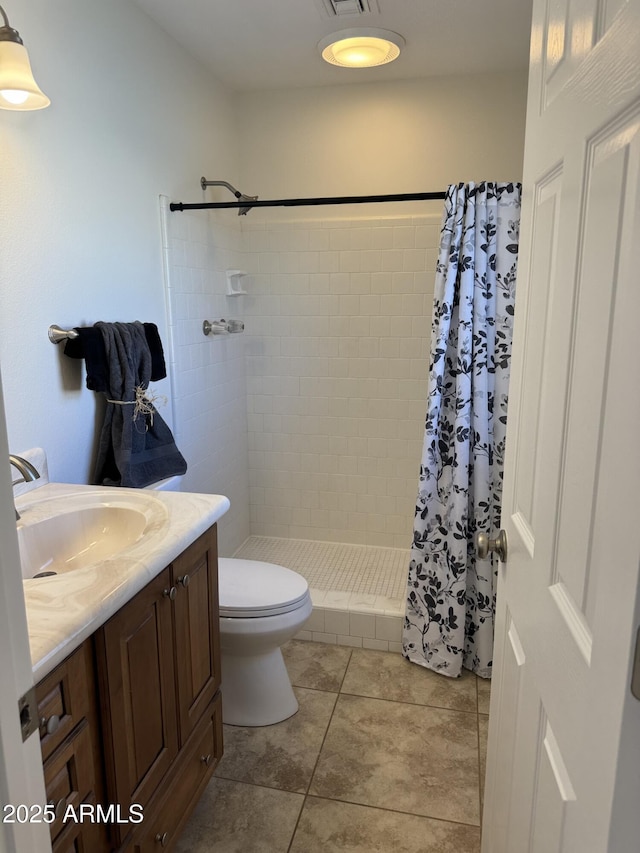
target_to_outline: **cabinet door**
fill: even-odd
[[[220,684],[220,668],[216,530],[215,525],[174,561],[172,566],[173,582],[178,591],[175,602],[176,664],[178,691],[178,712],[180,736],[183,744],[213,698]]]
[[[199,799],[222,755],[222,718],[221,699],[219,694],[205,710],[203,716],[176,762],[172,779],[156,794],[145,815],[145,821],[134,834],[132,845],[126,849],[126,853],[158,853],[162,848],[173,849],[182,829]]]
[[[132,803],[145,805],[165,775],[178,751],[172,625],[172,604],[170,598],[170,570],[166,569],[145,587],[97,632],[96,638],[105,720],[104,731],[108,738],[107,776],[110,801],[118,803],[125,812]]]

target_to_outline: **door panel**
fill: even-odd
[[[558,547],[556,555],[555,579],[564,584],[578,612],[582,614],[586,625],[591,624],[597,584],[597,567],[591,558],[595,499],[599,486],[601,426],[606,397],[611,338],[611,323],[616,303],[617,265],[624,225],[624,196],[630,161],[638,157],[639,119],[635,116],[621,123],[616,119],[588,145],[584,197],[584,222],[578,247],[577,286],[567,407],[568,413],[563,468]],[[590,505],[582,499],[585,494],[593,496]]]
[[[636,853],[640,829],[637,769],[626,759],[631,745],[640,741],[640,705],[630,694],[631,660],[639,618],[640,538],[637,491],[640,478],[640,395],[638,391],[638,320],[640,316],[640,0],[534,0],[519,268],[502,519],[509,541],[509,562],[500,566],[482,853],[607,853],[615,836],[615,853]]]
[[[545,25],[538,30],[534,26],[532,34],[534,38],[544,37],[543,64],[542,111],[548,107],[561,93],[593,46],[595,35],[595,23],[598,18],[596,10],[598,5],[594,0],[547,0],[544,18]],[[602,26],[606,25],[606,12]]]
[[[545,719],[544,730],[545,731],[537,774],[537,782],[535,790],[534,814],[531,849],[535,853],[561,853],[563,845],[564,826],[568,804],[575,801],[575,794],[559,746],[548,721]]]
[[[540,282],[540,286],[531,292],[529,305],[520,307],[525,313],[524,334],[530,329],[538,331],[546,342],[551,300],[550,285],[553,278],[557,253],[559,219],[558,215],[562,188],[562,168],[558,166],[535,187],[535,199],[533,213],[534,250],[530,275]],[[515,499],[520,525],[529,529],[524,535],[531,540],[531,551],[535,540],[534,533],[537,523],[534,511],[536,506],[537,462],[536,450],[540,425],[540,396],[542,384],[542,366],[550,362],[552,356],[543,350],[542,358],[527,359],[524,366],[524,383],[532,392],[521,400],[522,415],[519,420],[518,449],[515,465]]]

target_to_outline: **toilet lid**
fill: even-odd
[[[282,566],[259,561],[230,558],[218,558],[219,594],[219,608],[221,616],[241,618],[247,618],[274,615],[289,612],[300,606],[308,596],[308,583],[301,575]]]

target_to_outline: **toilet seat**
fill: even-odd
[[[219,558],[218,563],[219,593],[219,608],[220,616],[226,618],[256,618],[279,615],[293,611],[303,606],[309,597],[308,582],[299,574],[279,565],[259,561],[230,558]]]

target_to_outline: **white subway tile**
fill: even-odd
[[[320,632],[324,632],[325,628],[325,610],[314,605],[311,615],[305,624],[305,629],[309,631]]]
[[[400,642],[402,633],[403,619],[398,616],[382,616],[376,615],[376,638],[382,640],[387,641]]]
[[[360,312],[360,307],[361,297],[357,295],[341,295],[339,302],[339,309],[341,316],[357,316]]]
[[[307,630],[300,630],[293,638],[297,640],[308,641],[312,641],[313,637],[312,632]]]
[[[367,250],[361,252],[361,269],[373,274],[379,273],[382,269],[382,250],[376,248]]]
[[[316,632],[312,632],[312,637],[313,641],[325,643],[330,644],[337,644],[337,635],[329,633],[321,632]]]
[[[403,253],[403,271],[413,271],[417,272],[426,270],[426,250],[422,249],[405,249]]]
[[[330,247],[330,232],[326,230],[317,228],[312,228],[309,232],[309,236],[308,249],[315,251],[327,251]]]
[[[337,644],[356,648],[362,648],[362,638],[356,636],[346,635],[337,635]]]
[[[343,251],[339,253],[339,268],[341,272],[359,272],[361,268],[361,257],[359,252],[355,251]]]
[[[389,651],[389,645],[387,641],[376,639],[368,639],[364,638],[362,642],[362,647],[366,649],[385,651]]]
[[[371,614],[349,612],[349,633],[354,636],[375,639],[376,637],[376,616]]]
[[[404,269],[403,265],[405,253],[413,250],[388,250],[382,253],[382,271],[391,272]]]
[[[352,274],[345,272],[336,272],[330,274],[330,291],[334,294],[346,294],[350,293],[350,283]]]
[[[415,246],[415,230],[413,226],[401,225],[393,228],[393,246],[397,249],[413,249]]]
[[[324,629],[326,632],[338,634],[350,634],[349,622],[350,616],[349,612],[343,610],[327,609],[325,611],[325,618]]]
[[[340,252],[327,251],[325,252],[320,252],[318,256],[318,272],[330,273],[337,272],[341,269],[340,264]]]
[[[393,248],[394,241],[393,228],[389,227],[372,227],[372,240],[375,247],[379,249],[388,249]]]

